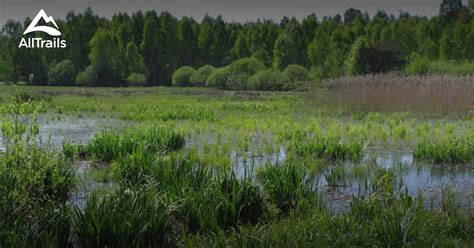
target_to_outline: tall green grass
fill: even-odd
[[[454,139],[447,139],[443,141],[436,143],[423,142],[417,145],[414,151],[414,157],[419,160],[431,160],[438,164],[455,164],[470,163],[474,161],[474,139],[470,138],[458,138]]]
[[[258,176],[269,199],[283,214],[287,214],[292,210],[310,208],[317,205],[317,197],[318,195],[315,188],[315,182],[313,178],[307,174],[304,168],[298,165],[290,163],[286,163],[282,164],[270,164],[264,167],[259,172]]]
[[[82,247],[163,247],[172,245],[176,243],[175,225],[173,216],[178,207],[176,205],[167,203],[165,195],[157,190],[155,184],[150,184],[141,187],[128,189],[121,188],[109,195],[101,197],[95,195],[89,199],[83,210],[76,208],[73,224],[74,240]]]
[[[129,131],[122,134],[118,134],[114,132],[103,132],[96,136],[87,146],[88,154],[99,161],[109,162],[133,153],[135,151],[141,150],[146,153],[155,154],[161,154],[178,149],[184,146],[185,140],[183,135],[168,129],[162,128],[146,128],[148,129],[141,130]]]
[[[192,236],[187,239],[185,245],[192,247],[210,247],[214,246],[225,247],[286,247],[290,246],[301,247],[459,247],[470,247],[474,244],[473,227],[474,216],[469,213],[465,215],[455,211],[451,207],[444,212],[433,212],[425,210],[416,200],[406,195],[388,195],[386,199],[374,194],[367,196],[360,196],[354,198],[348,211],[337,214],[323,211],[317,211],[308,216],[288,218],[259,226],[242,226],[228,234],[223,234]]]
[[[209,108],[192,106],[186,105],[173,105],[175,104],[164,107],[165,106],[147,105],[142,105],[133,109],[129,111],[124,111],[121,118],[127,120],[141,121],[148,120],[160,120],[164,121],[177,120],[208,121],[213,121],[217,119],[215,112]]]
[[[9,247],[54,246],[59,247],[67,245],[70,231],[69,222],[69,209],[66,203],[70,191],[74,188],[76,180],[70,164],[59,152],[52,150],[47,150],[39,148],[36,143],[36,138],[39,130],[33,118],[33,123],[24,121],[25,116],[18,117],[26,113],[34,115],[38,110],[31,101],[23,102],[18,94],[14,97],[12,104],[4,105],[10,116],[0,116],[0,120],[5,147],[5,151],[0,152],[0,247]]]
[[[196,153],[174,153],[160,157],[154,157],[142,152],[136,152],[114,164],[114,173],[122,183],[128,185],[147,184],[150,180],[158,182],[157,187],[166,193],[168,199],[180,205],[179,215],[190,232],[211,231],[215,232],[235,227],[239,224],[257,224],[262,217],[265,211],[264,199],[258,187],[253,184],[250,178],[239,179],[233,174],[224,173],[215,176],[208,166],[202,163]]]

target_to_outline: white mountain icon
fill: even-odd
[[[45,32],[52,36],[59,36],[62,34],[61,33],[58,29],[58,27],[52,16],[47,16],[47,15],[43,9],[41,9],[35,17],[31,23],[24,32],[23,34],[26,34],[32,32],[40,31]],[[36,26],[40,20],[41,19],[42,19],[47,23],[52,23],[56,28],[56,29],[52,27],[46,26]]]

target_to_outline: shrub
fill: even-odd
[[[32,72],[29,77],[31,85],[47,85],[48,79],[47,69],[46,68],[42,62],[40,58],[37,62],[32,65],[33,73]]]
[[[256,59],[260,61],[267,67],[271,67],[272,63],[271,57],[270,57],[265,49],[262,48],[258,50],[252,55],[253,60],[254,59]]]
[[[183,87],[192,86],[191,82],[191,78],[196,72],[196,70],[191,67],[187,66],[183,66],[175,71],[172,76],[172,82],[173,86]]]
[[[376,73],[385,73],[398,68],[404,65],[404,62],[400,55],[401,54],[398,47],[392,44],[372,43],[363,38],[358,38],[352,46],[351,50],[345,63],[345,74],[348,75],[371,74]]]
[[[220,68],[213,71],[209,76],[206,82],[206,86],[221,89],[226,89],[227,87],[227,81],[230,75],[230,71],[228,67],[223,67],[225,68]]]
[[[74,85],[75,69],[73,62],[67,59],[61,62],[54,65],[49,71],[48,78],[49,76],[49,84],[52,85]]]
[[[293,65],[288,65],[283,72],[286,77],[288,77],[291,82],[295,82],[308,81],[309,79],[309,74],[308,70],[304,67],[299,65]]]
[[[254,58],[242,58],[232,63],[229,67],[230,72],[234,74],[242,74],[253,75],[259,71],[265,69],[265,68],[264,64],[260,61]]]
[[[92,66],[88,66],[84,71],[79,73],[76,78],[76,84],[82,86],[93,86],[96,80],[96,75],[95,71]]]
[[[410,61],[407,67],[406,68],[406,72],[409,74],[414,74],[423,75],[427,73],[429,69],[429,66],[430,62],[427,56],[422,56],[414,52],[411,56]]]
[[[230,73],[226,83],[227,89],[236,90],[245,90],[249,89],[249,84],[251,76],[252,75],[240,73]]]
[[[474,75],[474,63],[465,62],[461,63],[458,63],[454,61],[434,61],[429,64],[429,66],[428,73],[435,74],[444,74],[465,75]]]
[[[268,70],[263,70],[254,75],[250,80],[250,88],[254,90],[281,90],[285,88],[290,82],[290,81],[287,76],[284,75],[284,74],[277,70],[271,69],[266,69]]]
[[[211,74],[215,71],[215,68],[213,66],[209,65],[205,65],[200,68],[192,75],[190,79],[191,83],[195,86],[203,86],[206,84],[207,80]]]
[[[232,63],[229,67],[230,74],[227,81],[227,85],[226,85],[228,89],[237,90],[243,90],[248,89],[248,86],[250,78],[259,71],[265,69],[265,65],[260,61],[254,58],[244,58],[236,61]]]
[[[129,77],[125,80],[131,85],[129,86],[144,86],[146,83],[146,78],[144,74],[136,73],[131,73]]]

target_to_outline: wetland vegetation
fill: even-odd
[[[32,19],[6,21],[0,32],[0,247],[440,247],[474,247],[474,1],[442,0],[437,16],[414,16],[401,10],[398,17],[379,10],[373,16],[351,7],[344,14],[318,18],[314,13],[300,19],[285,16],[280,22],[266,19],[241,23],[207,15],[200,22],[185,16],[177,18],[167,11],[158,12],[154,10],[118,13],[109,18],[99,17],[90,9],[69,12],[64,20],[43,17],[45,24],[53,22],[67,46],[63,49],[25,48],[17,45],[21,39],[38,40],[49,36],[25,32]],[[143,8],[143,3],[134,3],[134,9]]]
[[[71,88],[2,86],[2,151],[0,159],[0,245],[5,246],[143,247],[152,246],[249,246],[262,247],[295,245],[302,246],[412,246],[471,247],[474,243],[474,169],[473,86],[470,77],[454,77],[450,79],[458,87],[464,87],[462,95],[455,100],[429,105],[424,102],[448,93],[441,91],[407,103],[404,98],[392,97],[387,105],[371,105],[365,103],[379,101],[377,94],[371,94],[384,82],[418,88],[431,92],[439,90],[438,77],[408,78],[387,75],[374,77],[359,77],[326,81],[320,89],[303,92],[245,92],[223,91],[200,88]],[[350,81],[365,86],[351,89],[345,81]],[[340,97],[353,90],[352,98]]]

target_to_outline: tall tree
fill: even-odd
[[[194,27],[198,24],[192,19],[187,17],[183,17],[178,24],[178,29],[177,36],[179,43],[180,48],[179,51],[179,56],[180,62],[179,62],[181,66],[189,66],[193,67],[197,66],[199,55],[199,51],[197,39],[198,39],[197,34]]]
[[[443,0],[441,4],[440,5],[440,15],[442,16],[446,15],[450,17],[451,18],[455,16],[456,14],[457,13],[462,10],[463,6],[462,0]]]
[[[77,15],[73,12],[69,12],[66,17],[67,22],[65,26],[64,35],[65,40],[70,41],[66,48],[67,52],[67,58],[71,60],[76,65],[77,69],[82,70],[89,64],[88,55],[90,52],[89,42],[99,26],[98,21],[98,17],[94,15],[94,14],[91,8],[87,8],[83,14],[79,14]]]
[[[21,67],[24,62],[22,59],[21,52],[17,45],[21,38],[22,28],[22,23],[9,20],[2,28],[1,37],[1,43],[2,49],[0,55],[1,62],[0,63],[1,67],[0,68],[3,79],[9,82],[17,83],[20,79],[20,75]]]
[[[145,71],[145,67],[143,63],[143,60],[139,51],[137,47],[133,41],[130,41],[127,45],[126,54],[127,72],[127,76],[131,74],[132,73],[144,73]]]
[[[178,68],[179,57],[175,55],[177,50],[178,52],[179,46],[177,36],[177,19],[168,12],[166,11],[159,16],[160,30],[158,53],[160,63],[160,67],[159,80],[160,85],[171,85],[171,78],[174,71]]]
[[[200,32],[198,38],[198,44],[201,54],[201,58],[200,65],[209,64],[216,66],[218,65],[216,53],[217,39],[213,29],[214,23],[214,19],[207,14],[202,21],[200,27]]]
[[[120,85],[124,80],[124,76],[120,75],[123,73],[120,69],[122,67],[119,65],[124,63],[117,58],[117,44],[111,31],[103,29],[98,29],[93,37],[90,42],[90,46],[91,52],[89,56],[90,62],[91,60],[91,65],[96,75],[94,85],[101,85],[105,86]]]
[[[283,69],[290,64],[294,64],[297,58],[297,54],[295,45],[293,41],[289,35],[283,32],[280,35],[275,43],[274,54],[273,67],[276,69],[282,70]]]
[[[242,32],[241,32],[238,37],[231,51],[231,55],[238,59],[246,57],[249,57],[251,53],[249,43],[246,35]]]
[[[305,66],[307,65],[306,49],[305,38],[301,25],[296,18],[291,18],[290,22],[286,25],[285,30],[285,31],[290,37],[295,47],[296,57],[294,63],[296,63]]]
[[[314,36],[317,28],[318,26],[318,21],[315,13],[312,13],[312,14],[308,16],[302,21],[301,26],[304,37],[304,39],[305,47],[309,46],[310,43],[314,40]]]
[[[143,37],[144,21],[144,17],[142,12],[140,11],[137,12],[132,14],[131,21],[131,34],[133,41],[137,47],[141,44]]]
[[[145,66],[147,70],[147,80],[150,85],[158,84],[160,76],[161,62],[159,59],[160,58],[159,51],[159,34],[160,36],[158,21],[156,15],[151,15],[147,17],[145,22],[142,42],[141,49],[144,61]]]

